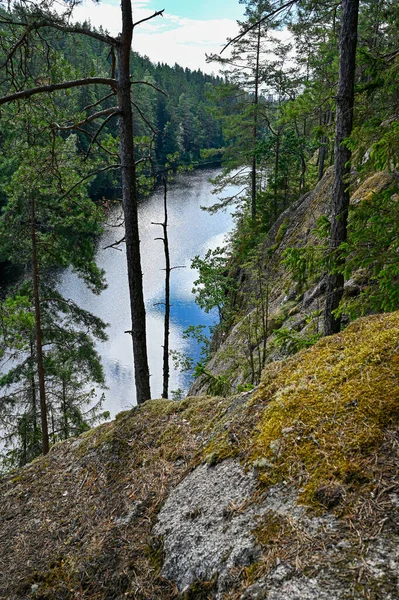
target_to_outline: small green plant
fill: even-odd
[[[174,401],[180,401],[184,398],[185,394],[184,390],[181,388],[179,388],[175,390],[171,390],[170,395],[171,393],[171,399]]]
[[[252,390],[254,389],[254,385],[253,385],[249,383],[245,384],[239,384],[236,389],[238,393],[251,391]]]
[[[302,248],[293,247],[287,248],[282,254],[282,262],[286,267],[293,281],[298,287],[298,291],[302,291],[306,285],[315,281],[323,273],[325,265],[325,246],[306,246]]]
[[[228,261],[229,259],[226,248],[218,247],[213,250],[209,249],[203,259],[198,255],[194,257],[191,264],[191,268],[198,270],[199,274],[198,279],[194,281],[194,286],[192,290],[195,295],[195,302],[207,313],[217,309],[220,322],[228,322],[231,316],[231,300],[237,287],[234,278],[230,276],[228,269]]]
[[[278,349],[289,355],[295,354],[300,350],[312,346],[320,339],[322,334],[318,332],[313,332],[306,335],[286,327],[283,327],[275,332],[275,344]]]
[[[222,375],[213,376],[213,374],[206,370],[205,366],[201,363],[197,363],[197,364],[194,370],[194,377],[197,378],[202,377],[202,384],[206,386],[208,394],[217,396],[221,396],[226,397],[231,393],[231,385],[226,376]]]

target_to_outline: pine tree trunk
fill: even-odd
[[[119,123],[120,147],[123,203],[126,234],[126,242],[127,264],[130,298],[134,363],[137,403],[140,404],[151,398],[146,340],[146,321],[140,253],[140,246],[137,207],[137,194],[135,161],[133,135],[133,122],[131,100],[130,60],[133,26],[131,0],[122,0],[122,32],[118,49],[118,82],[117,91],[120,114]]]
[[[36,229],[35,223],[36,219],[35,208],[35,201],[31,198],[31,230],[32,252],[32,270],[34,301],[35,324],[36,350],[36,359],[39,387],[39,392],[41,416],[42,442],[42,451],[45,456],[49,451],[49,441],[47,415],[47,407],[45,387],[45,382],[43,356],[42,340],[41,319],[41,313],[39,289],[39,278],[37,248]]]
[[[164,330],[163,362],[163,387],[162,398],[168,398],[169,376],[169,346],[170,324],[170,274],[171,272],[169,246],[167,229],[168,225],[167,200],[167,189],[166,180],[164,180],[164,214],[163,235],[165,258],[165,307]]]
[[[279,173],[280,146],[280,130],[278,130],[276,141],[275,163],[274,168],[274,193],[273,208],[273,212],[274,220],[276,220],[278,215],[278,198],[277,181]]]
[[[329,335],[339,332],[341,321],[340,316],[334,316],[333,311],[338,307],[343,294],[344,280],[342,269],[344,260],[338,248],[347,238],[347,222],[350,196],[349,191],[350,160],[351,156],[350,150],[341,144],[351,133],[353,120],[357,35],[359,0],[342,0],[342,20],[340,40],[340,56],[338,90],[336,101],[336,125],[334,175],[332,198],[332,216],[330,240],[330,254],[334,272],[329,273],[327,281],[326,301],[324,319],[324,334]]]
[[[255,78],[254,98],[253,107],[254,112],[253,117],[253,149],[251,173],[251,213],[252,219],[254,222],[256,215],[256,194],[257,172],[256,147],[258,132],[258,114],[259,92],[259,71],[261,32],[261,25],[259,22],[258,29],[257,38],[256,57]]]

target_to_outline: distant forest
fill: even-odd
[[[196,260],[199,271],[198,300],[204,310],[218,309],[225,330],[236,323],[234,296],[237,266],[253,264],[259,274],[262,327],[254,347],[266,343],[267,318],[260,260],[263,239],[282,212],[315,187],[330,166],[334,172],[330,211],[317,225],[320,249],[291,249],[284,259],[301,284],[315,272],[326,279],[325,336],[341,331],[343,283],[361,269],[368,274],[368,285],[350,311],[351,318],[370,312],[393,310],[399,306],[397,246],[398,232],[397,174],[399,165],[399,6],[397,0],[344,0],[338,2],[243,0],[244,16],[237,38],[227,41],[227,52],[208,58],[222,69],[222,77],[213,77],[197,71],[157,64],[130,51],[134,26],[130,0],[121,0],[122,32],[116,37],[70,20],[72,7],[66,2],[64,16],[52,11],[52,1],[33,3],[22,0],[9,12],[0,9],[0,261],[20,276],[1,298],[0,327],[1,392],[0,418],[9,440],[18,441],[8,456],[11,464],[23,464],[58,440],[81,432],[101,416],[101,402],[94,408],[87,384],[104,385],[104,377],[94,341],[106,339],[105,324],[58,294],[55,272],[70,266],[93,292],[100,293],[106,284],[103,271],[95,263],[96,243],[112,198],[121,198],[123,204],[137,400],[141,404],[151,397],[146,346],[146,329],[136,202],[150,192],[165,173],[187,165],[222,164],[222,171],[214,181],[216,193],[232,183],[240,187],[236,195],[216,202],[211,211],[234,205],[237,224],[229,248]],[[364,181],[384,170],[393,173],[393,184],[355,210],[349,205],[351,180]],[[284,236],[284,223],[276,237]]]

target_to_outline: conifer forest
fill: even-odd
[[[75,2],[55,2],[51,0],[0,2],[0,471],[6,472],[25,465],[60,441],[78,436],[109,417],[103,406],[107,383],[96,343],[107,339],[107,323],[60,292],[59,273],[70,268],[98,298],[107,285],[104,269],[96,262],[97,244],[114,202],[122,205],[130,303],[129,319],[137,405],[154,398],[148,364],[146,317],[137,209],[158,187],[165,191],[165,220],[160,224],[166,259],[165,338],[158,341],[163,348],[164,398],[168,398],[169,348],[169,275],[167,199],[175,172],[215,167],[214,203],[207,211],[233,210],[235,227],[224,247],[189,257],[198,273],[194,286],[196,301],[204,312],[217,311],[218,321],[208,340],[199,326],[190,329],[202,347],[201,360],[194,365],[188,356],[179,357],[181,368],[191,368],[199,391],[217,397],[255,389],[265,366],[315,344],[322,337],[338,334],[359,317],[399,310],[399,3],[395,0],[239,0],[244,12],[235,37],[226,39],[223,51],[206,56],[214,74],[153,61],[135,52],[134,31],[143,23],[133,21],[131,0],[121,0],[121,29],[118,36],[74,19]],[[284,246],[285,235],[299,214],[297,206],[328,181],[326,206],[316,223],[301,231]],[[302,330],[290,325],[295,302],[320,282],[320,309],[305,315]],[[212,369],[215,354],[232,331],[241,332],[242,359],[222,358],[231,370]],[[283,277],[291,313],[272,314],[273,294]],[[143,21],[162,19],[165,4]],[[219,197],[232,183],[237,192]],[[361,199],[352,200],[361,185],[365,191]]]

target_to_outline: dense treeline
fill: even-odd
[[[58,440],[81,432],[105,414],[101,412],[102,397],[96,398],[93,386],[104,387],[104,377],[99,357],[94,347],[95,339],[106,340],[105,324],[64,297],[57,291],[57,274],[60,268],[71,267],[92,291],[99,294],[106,284],[103,273],[95,264],[95,246],[107,210],[109,198],[122,197],[125,217],[129,280],[132,299],[133,336],[140,337],[138,346],[133,338],[136,370],[139,359],[146,373],[145,328],[136,210],[138,196],[148,193],[165,170],[179,165],[201,163],[201,149],[223,145],[221,126],[209,110],[212,101],[208,96],[209,88],[220,85],[221,79],[179,67],[158,64],[131,52],[129,43],[124,45],[103,31],[93,32],[87,24],[76,24],[68,35],[68,20],[48,12],[47,7],[30,6],[22,2],[10,12],[2,11],[0,15],[0,96],[7,99],[1,109],[0,157],[0,264],[6,260],[8,274],[14,275],[14,285],[9,287],[0,307],[0,419],[2,433],[9,450],[6,456],[10,464],[23,464]],[[123,107],[123,49],[129,54],[128,107]],[[129,112],[133,114],[134,153],[128,148],[133,140],[129,126]],[[141,401],[149,397],[150,391],[144,382]]]
[[[209,92],[223,83],[221,78],[184,68],[176,64],[172,67],[166,64],[154,64],[147,58],[132,52],[131,70],[134,81],[133,88],[134,130],[139,158],[146,157],[150,159],[141,173],[142,193],[148,192],[148,177],[161,171],[172,155],[176,164],[197,164],[205,161],[201,157],[201,150],[211,148],[222,149],[224,142],[220,121],[212,111],[214,103]],[[38,83],[49,83],[60,74],[77,79],[109,72],[112,58],[106,48],[95,39],[88,37],[76,38],[51,31],[46,41],[49,47],[37,46],[35,57],[29,56],[31,79]],[[92,86],[69,92],[62,98],[58,97],[54,102],[64,113],[70,127],[81,119],[85,108],[94,104],[103,97],[101,86]],[[96,176],[90,183],[89,193],[94,198],[117,196],[120,185],[117,177],[104,173]],[[96,122],[77,129],[79,152],[87,152],[97,128]],[[10,175],[9,157],[5,156],[4,142],[10,133],[4,116],[0,134],[0,143],[4,154],[0,166],[2,178]],[[117,122],[114,118],[104,124],[101,133],[105,146],[115,144],[118,136]],[[112,106],[113,100],[111,96],[95,107],[104,110]],[[47,72],[48,53],[53,53],[56,67],[52,66],[52,72]],[[5,193],[0,190],[0,205],[5,203]],[[4,92],[7,88],[7,76],[1,87]],[[5,59],[5,50],[0,51],[1,56]]]
[[[228,251],[218,249],[194,260],[199,270],[199,302],[207,311],[217,306],[224,329],[236,321],[234,301],[236,265],[256,270],[257,290],[249,302],[257,307],[258,323],[252,323],[248,341],[252,353],[259,350],[259,364],[252,369],[258,379],[264,360],[268,325],[266,267],[259,250],[265,234],[283,211],[316,184],[330,164],[335,166],[331,216],[319,224],[320,249],[288,252],[286,260],[295,277],[316,269],[320,278],[329,274],[335,304],[326,311],[326,320],[335,312],[331,334],[340,324],[340,311],[346,310],[352,314],[397,308],[399,297],[397,281],[397,186],[390,187],[357,210],[347,211],[351,178],[361,179],[386,168],[395,172],[399,161],[399,131],[398,48],[399,8],[394,0],[342,0],[341,4],[303,0],[273,3],[266,0],[244,0],[245,14],[239,33],[222,55],[208,57],[224,70],[222,79],[199,72],[158,64],[129,51],[132,31],[130,0],[121,0],[124,28],[121,37],[113,38],[104,31],[92,31],[87,24],[70,26],[68,5],[65,20],[43,7],[23,2],[0,14],[0,101],[1,107],[0,156],[0,260],[10,260],[22,277],[1,305],[1,358],[3,362],[1,410],[3,426],[17,445],[9,456],[12,462],[24,463],[38,452],[40,436],[44,453],[52,441],[78,433],[100,414],[101,401],[92,413],[84,412],[94,401],[86,392],[89,383],[103,384],[101,365],[94,349],[94,339],[105,339],[104,325],[56,293],[56,270],[71,266],[97,294],[104,287],[103,273],[94,265],[95,245],[107,205],[101,200],[115,194],[123,197],[132,313],[132,333],[136,362],[142,359],[144,390],[140,402],[149,398],[149,377],[145,349],[145,315],[142,309],[135,327],[135,309],[143,304],[137,220],[137,195],[148,193],[166,167],[222,160],[223,172],[215,181],[216,192],[232,182],[239,184],[241,192],[214,205],[214,211],[228,203],[236,203],[237,225]],[[353,307],[338,307],[344,279],[361,268],[367,271],[369,284]],[[73,367],[79,363],[79,378]]]
[[[215,205],[214,211],[229,202],[236,203],[239,219],[229,247],[209,253],[204,259],[196,258],[196,266],[200,268],[198,302],[208,310],[216,307],[221,315],[221,328],[228,331],[249,309],[253,311],[247,325],[248,354],[251,358],[252,382],[256,384],[267,356],[268,320],[267,312],[269,277],[267,264],[273,248],[265,256],[263,242],[275,219],[291,204],[313,188],[329,167],[334,165],[334,185],[331,191],[331,210],[318,225],[317,233],[321,243],[316,247],[287,249],[284,259],[298,290],[316,282],[332,280],[331,288],[326,290],[328,300],[338,293],[331,305],[327,301],[324,319],[325,333],[338,331],[342,313],[349,319],[369,312],[393,310],[399,307],[397,240],[399,236],[397,216],[397,182],[378,194],[370,190],[367,201],[352,207],[348,206],[351,187],[381,171],[390,171],[396,178],[399,161],[399,52],[398,46],[399,8],[392,0],[344,0],[340,3],[301,1],[274,3],[262,0],[244,0],[246,18],[240,25],[240,33],[221,55],[209,57],[224,68],[226,83],[213,90],[227,143],[223,159],[223,173],[214,181],[220,189],[231,181],[241,184],[241,194]],[[344,281],[361,272],[363,284],[361,294],[340,304]],[[236,274],[254,281],[250,292],[236,304]],[[297,349],[316,340],[301,340],[297,333],[286,331],[287,337],[295,341],[291,347]],[[225,381],[213,378],[207,373],[210,385],[219,390]],[[347,60],[351,59],[356,69],[351,74]],[[336,189],[344,196],[344,203],[336,198]],[[284,234],[283,227],[279,232],[279,242]]]

